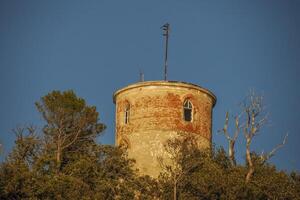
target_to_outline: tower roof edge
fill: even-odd
[[[163,86],[180,87],[194,89],[201,91],[205,93],[210,96],[213,100],[213,107],[216,103],[217,99],[215,95],[209,90],[198,85],[191,83],[180,81],[169,81],[171,80],[164,81],[160,80],[158,81],[147,81],[134,83],[122,88],[115,91],[113,95],[113,102],[116,103],[116,99],[117,95],[125,91],[136,88],[152,86]]]

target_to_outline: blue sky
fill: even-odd
[[[11,129],[18,125],[29,124],[43,125],[43,121],[35,108],[34,103],[42,96],[53,90],[63,90],[72,89],[89,104],[97,106],[101,119],[108,127],[100,142],[114,144],[114,105],[112,101],[112,94],[117,89],[138,81],[140,68],[145,74],[145,80],[161,80],[163,76],[163,39],[160,27],[168,21],[171,25],[171,34],[169,42],[169,79],[194,83],[211,90],[219,98],[213,113],[213,140],[215,144],[227,147],[227,142],[222,135],[217,134],[217,130],[222,128],[226,111],[237,112],[238,104],[251,88],[264,95],[267,108],[270,113],[270,122],[255,139],[252,148],[258,152],[271,150],[274,146],[281,142],[285,132],[289,132],[288,143],[270,160],[283,170],[300,170],[300,161],[298,157],[300,136],[298,124],[300,113],[298,102],[300,98],[299,82],[300,68],[300,1],[268,1],[264,0],[250,1],[138,1],[83,1],[75,0],[27,1],[1,0],[0,6],[0,139],[5,146],[4,155],[11,149],[14,139]],[[237,157],[240,163],[244,161],[244,141],[241,134],[237,146]]]

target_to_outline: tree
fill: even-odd
[[[79,146],[79,143],[93,141],[105,128],[104,124],[98,122],[98,114],[96,111],[96,107],[92,106],[87,106],[84,99],[78,98],[73,91],[66,91],[62,93],[59,91],[54,91],[41,98],[40,102],[37,102],[36,105],[39,111],[42,115],[46,123],[43,129],[49,143],[54,144],[50,147],[55,151],[55,155],[57,168],[57,172],[61,172],[61,164],[64,157],[64,152],[70,150],[75,151],[79,151],[82,146]]]
[[[54,91],[41,98],[41,101],[36,104],[46,123],[41,132],[37,132],[37,129],[31,126],[29,127],[15,129],[16,140],[15,145],[8,157],[0,166],[0,199],[107,199],[133,199],[139,197],[145,199],[152,199],[152,193],[157,193],[157,182],[149,177],[137,176],[136,172],[133,168],[134,161],[128,158],[125,150],[121,148],[98,144],[96,138],[106,126],[98,121],[98,114],[95,107],[86,105],[84,100],[78,97],[71,91],[62,92]]]
[[[31,185],[33,184],[31,171],[32,171],[34,163],[40,154],[40,148],[41,142],[36,133],[36,128],[32,126],[27,127],[19,127],[13,130],[16,137],[15,144],[14,148],[7,158],[5,162],[1,164],[0,169],[0,199],[17,199],[28,198],[32,191]]]
[[[290,176],[285,172],[276,170],[275,166],[261,160],[260,155],[251,151],[251,157],[255,170],[251,181],[246,183],[245,177],[249,170],[248,165],[238,165],[232,166],[230,158],[227,155],[223,148],[215,148],[214,145],[209,153],[202,150],[193,142],[189,142],[193,140],[192,136],[179,136],[179,138],[174,138],[166,143],[166,148],[176,149],[176,151],[168,151],[177,155],[172,155],[173,161],[168,163],[167,160],[164,160],[165,165],[164,170],[161,174],[159,180],[159,186],[161,190],[159,199],[249,199],[299,199],[300,195],[299,188],[299,174],[293,172]],[[173,162],[177,165],[170,166]]]
[[[169,159],[164,159],[160,158],[160,162],[162,166],[163,171],[160,176],[159,181],[162,189],[161,196],[162,199],[175,199],[173,200],[182,199],[220,199],[225,193],[226,174],[229,173],[225,171],[230,167],[230,162],[224,150],[222,149],[215,151],[214,147],[211,149],[204,150],[200,148],[197,142],[197,136],[193,134],[181,133],[177,138],[173,138],[167,141],[165,145],[165,150],[170,154]]]
[[[234,166],[236,165],[235,152],[235,143],[238,137],[240,130],[239,120],[239,116],[235,116],[235,130],[234,135],[235,136],[231,137],[229,132],[228,131],[229,118],[229,114],[227,111],[226,114],[225,123],[223,129],[218,131],[219,132],[221,132],[222,131],[228,141],[229,145],[228,148],[228,152],[230,160],[232,166]]]
[[[239,134],[240,130],[242,130],[244,136],[246,141],[246,159],[248,170],[245,180],[247,184],[251,179],[255,170],[255,166],[252,159],[251,148],[251,144],[253,140],[254,136],[258,134],[263,126],[267,123],[268,119],[268,115],[266,112],[263,100],[263,96],[257,95],[254,91],[250,91],[247,96],[241,104],[241,113],[235,117],[235,132],[232,138],[228,132],[229,115],[227,111],[226,115],[224,128],[221,130],[229,143],[229,148],[228,152],[231,163],[234,165],[236,164],[235,157],[235,151],[234,146]],[[284,138],[282,143],[278,145],[272,150],[268,153],[262,153],[260,157],[260,162],[264,163],[265,162],[275,155],[276,151],[285,145],[288,134]]]
[[[244,101],[242,104],[242,110],[245,117],[245,121],[242,127],[243,133],[245,137],[246,141],[246,155],[247,163],[249,168],[248,172],[246,176],[246,183],[248,183],[253,175],[255,168],[252,158],[251,153],[251,148],[250,148],[253,138],[258,134],[262,127],[266,124],[268,119],[268,115],[265,111],[265,107],[263,101],[263,97],[260,95],[256,95],[254,91],[252,91]],[[286,141],[287,135],[286,135],[283,141],[282,145],[280,145],[274,148],[271,152],[266,154],[262,154],[261,158],[261,162],[265,162],[271,157],[275,154],[276,151],[284,145]]]
[[[103,199],[107,200],[124,199],[174,199],[179,200],[192,199],[299,199],[300,193],[300,175],[296,172],[289,173],[277,170],[275,166],[267,161],[280,147],[284,145],[285,141],[266,154],[258,154],[252,151],[250,155],[255,171],[251,176],[251,181],[246,182],[245,178],[249,171],[249,165],[232,164],[232,160],[222,147],[218,148],[214,146],[207,151],[199,148],[196,134],[180,133],[177,138],[169,139],[164,146],[169,155],[169,159],[159,158],[164,171],[160,175],[158,180],[146,176],[142,176],[133,168],[134,160],[128,158],[125,149],[108,145],[97,144],[96,137],[101,133],[95,130],[103,129],[104,125],[98,122],[98,114],[94,107],[85,105],[73,92],[54,92],[47,95],[48,98],[42,99],[39,105],[48,120],[41,132],[32,126],[14,129],[16,137],[15,145],[6,160],[0,164],[0,199]],[[59,171],[57,167],[57,140],[59,136],[62,144],[61,153]],[[63,121],[61,126],[55,122]],[[80,124],[81,120],[85,122],[85,125]],[[244,127],[242,123],[239,127]]]
[[[172,183],[173,187],[173,200],[177,200],[178,190],[178,184],[184,176],[188,173],[189,169],[184,169],[183,166],[183,162],[185,154],[184,150],[187,150],[192,148],[190,147],[196,145],[196,141],[194,137],[191,137],[191,136],[181,132],[180,137],[176,138],[172,138],[166,141],[167,142],[163,145],[165,150],[168,155],[169,159],[164,159],[161,157],[157,158],[163,171],[163,174],[161,174],[161,179],[170,179]],[[190,169],[193,166],[189,166]],[[193,150],[195,149],[194,147]]]
[[[197,141],[197,137],[195,134],[187,133],[180,133],[178,137],[170,139],[164,145],[165,150],[168,154],[168,158],[159,158],[159,162],[163,170],[159,178],[161,186],[163,189],[163,199],[170,199],[171,197],[175,200],[180,199],[197,199],[201,198],[206,199],[210,199],[221,195],[222,190],[220,184],[223,176],[221,168],[229,165],[229,160],[223,151],[220,151],[220,154],[216,155],[214,151],[201,149]],[[220,162],[214,162],[215,156],[217,156]],[[214,190],[209,189],[214,187]]]

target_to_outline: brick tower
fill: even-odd
[[[196,85],[188,83],[173,81],[147,81],[145,82],[140,82],[130,85],[119,90],[114,93],[113,99],[116,106],[116,126],[115,130],[116,136],[116,145],[123,145],[127,147],[128,157],[136,159],[136,166],[142,174],[149,175],[153,177],[157,177],[160,171],[160,167],[156,157],[160,156],[165,157],[163,145],[168,138],[176,137],[178,132],[194,133],[198,135],[200,148],[210,148],[212,137],[212,109],[216,102],[216,98],[214,94],[208,90]]]

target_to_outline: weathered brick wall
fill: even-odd
[[[199,136],[199,142],[203,148],[209,148],[211,144],[211,132],[212,126],[211,122],[212,116],[212,108],[215,102],[215,96],[209,91],[194,85],[180,82],[153,81],[151,82],[142,82],[123,88],[115,93],[114,98],[116,105],[116,145],[122,144],[128,146],[128,155],[136,160],[136,166],[142,174],[147,174],[155,178],[159,174],[160,168],[156,158],[159,156],[165,156],[163,149],[163,145],[168,138],[175,137],[178,132],[185,132],[194,133]],[[189,99],[192,103],[193,107],[193,115],[192,122],[186,122],[183,118],[183,103],[185,99]],[[125,108],[129,103],[130,109],[129,123],[125,125]]]

